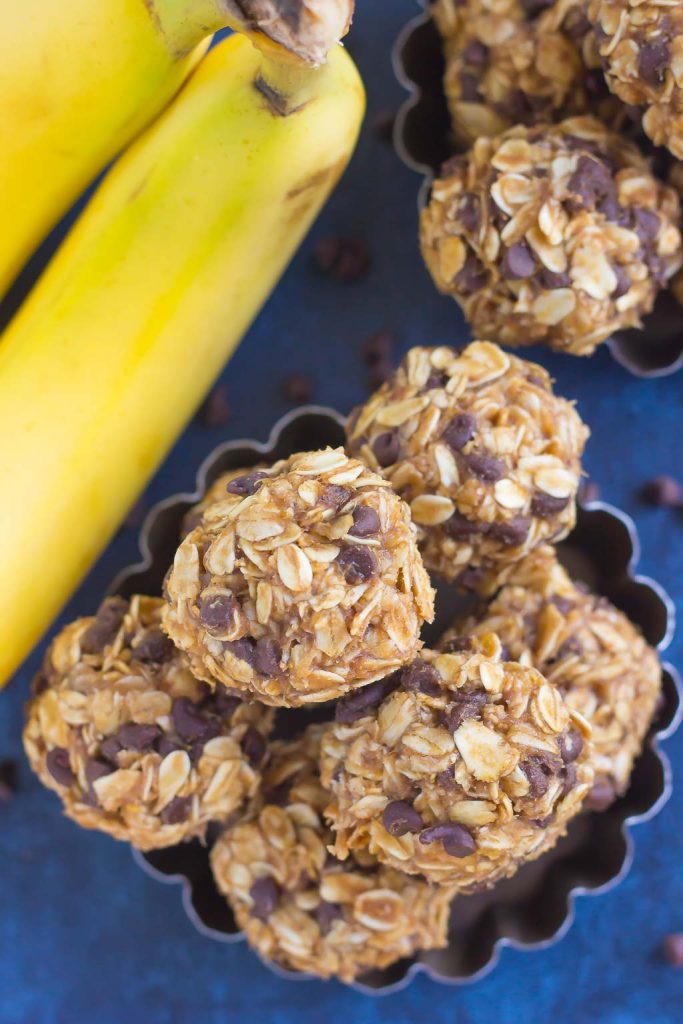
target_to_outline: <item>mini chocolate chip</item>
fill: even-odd
[[[467,166],[467,161],[465,157],[461,155],[456,155],[449,158],[441,164],[439,171],[439,178],[446,179],[463,172]]]
[[[332,903],[321,900],[315,912],[316,919],[321,932],[324,936],[329,933],[335,921],[343,917],[343,910],[340,904]]]
[[[211,633],[218,633],[225,632],[233,625],[236,613],[239,607],[237,600],[231,594],[221,593],[202,594],[199,603],[199,615],[202,625]]]
[[[353,511],[353,525],[348,531],[350,536],[362,538],[370,537],[376,535],[380,530],[380,520],[378,514],[373,508],[363,505],[358,505]]]
[[[475,534],[483,532],[482,524],[476,523],[469,520],[460,513],[456,511],[443,525],[444,533],[449,537],[455,540],[465,539]]]
[[[94,782],[101,778],[110,774],[117,769],[112,764],[95,758],[89,758],[85,765],[85,776],[89,786],[92,787]]]
[[[522,7],[529,18],[533,18],[553,4],[554,0],[522,0]]]
[[[244,638],[239,640],[224,643],[224,650],[228,652],[236,658],[247,663],[254,668],[255,660],[255,649],[254,642],[248,638]]]
[[[461,292],[466,295],[475,292],[484,286],[487,280],[487,274],[481,262],[472,252],[468,252],[463,266],[454,278],[454,283]]]
[[[662,475],[647,482],[641,490],[640,497],[644,502],[660,507],[670,507],[674,508],[683,506],[683,488],[677,480],[667,475]]]
[[[231,409],[226,386],[219,384],[210,391],[200,408],[197,417],[199,424],[208,429],[217,429],[225,426],[231,418]]]
[[[435,389],[440,389],[444,387],[448,381],[448,375],[438,370],[431,370],[426,382],[423,390],[427,391]]]
[[[449,768],[443,770],[436,774],[435,778],[438,785],[447,790],[452,790],[455,786],[454,766],[450,766]]]
[[[489,55],[489,47],[478,40],[473,39],[466,45],[462,51],[461,56],[465,63],[479,66],[483,66],[488,63]]]
[[[48,752],[46,760],[46,765],[47,769],[54,779],[61,785],[67,787],[71,786],[75,780],[75,776],[70,766],[69,755],[67,749],[56,747]]]
[[[361,350],[363,361],[369,366],[375,366],[389,362],[393,359],[395,344],[395,338],[391,331],[384,329],[371,334],[363,343]]]
[[[468,413],[460,413],[451,418],[447,424],[441,435],[442,439],[453,451],[458,452],[468,443],[475,434],[476,426],[476,420],[474,416]]]
[[[170,639],[161,629],[155,627],[147,630],[137,645],[131,651],[139,661],[162,664],[171,659],[175,651],[175,647]]]
[[[527,243],[522,241],[506,248],[503,255],[501,270],[503,277],[510,279],[525,279],[532,276],[536,270],[536,261],[532,252]]]
[[[261,764],[266,752],[266,743],[261,733],[251,725],[243,735],[241,742],[241,748],[246,758],[254,768]]]
[[[633,227],[641,242],[645,245],[649,245],[656,239],[660,226],[660,221],[659,217],[655,212],[645,208],[636,207],[632,209]]]
[[[271,876],[265,876],[256,880],[251,887],[249,893],[253,903],[251,914],[264,922],[276,908],[279,898],[280,892],[279,887],[275,881]]]
[[[579,159],[577,166],[568,183],[568,190],[573,193],[575,198],[566,203],[573,212],[578,212],[582,209],[595,206],[598,200],[614,192],[614,181],[610,170],[602,160],[591,156],[582,155]]]
[[[422,693],[428,696],[437,696],[442,692],[441,677],[436,669],[418,657],[411,663],[402,669],[400,675],[401,685],[405,690]]]
[[[360,584],[369,580],[377,573],[377,561],[375,555],[369,548],[358,545],[349,545],[341,549],[336,559],[347,583],[351,585]]]
[[[544,795],[547,791],[549,787],[549,780],[543,765],[538,759],[531,757],[520,764],[520,768],[526,777],[529,783],[529,795],[532,799],[536,799]]]
[[[382,821],[385,828],[392,836],[400,837],[408,833],[417,833],[424,827],[424,823],[420,815],[411,804],[405,801],[396,800],[387,804],[383,812]]]
[[[601,812],[606,810],[614,801],[617,795],[615,788],[612,782],[606,778],[596,780],[586,799],[586,807],[590,810]]]
[[[505,464],[497,458],[484,452],[473,452],[463,457],[469,471],[483,481],[492,483],[497,481],[503,477],[505,473]]]
[[[617,283],[612,295],[615,299],[620,297],[627,293],[631,286],[631,279],[626,269],[622,266],[618,264],[612,264],[612,269],[615,275]]]
[[[570,275],[566,272],[554,272],[544,269],[540,276],[540,280],[543,287],[550,290],[569,287],[571,283]]]
[[[279,675],[281,671],[280,664],[282,653],[280,645],[273,638],[263,637],[256,642],[254,653],[254,668],[261,674],[267,677],[271,678]]]
[[[208,741],[211,732],[215,735],[215,724],[204,716],[197,705],[188,698],[180,697],[173,700],[171,715],[174,727],[179,738],[186,743],[192,743],[198,740]]]
[[[263,479],[267,477],[267,473],[260,471],[257,471],[234,478],[228,483],[226,488],[228,493],[244,497],[252,495],[259,489],[262,484]]]
[[[481,223],[480,201],[477,195],[473,193],[466,193],[461,196],[457,209],[457,217],[460,223],[465,230],[471,233],[477,232]]]
[[[161,728],[154,724],[148,724],[128,723],[119,729],[115,737],[121,749],[140,751],[151,749],[160,738],[162,734]]]
[[[537,490],[532,499],[531,506],[531,515],[540,518],[549,518],[559,514],[566,508],[569,503],[570,498],[558,498]]]
[[[179,824],[187,820],[189,816],[192,804],[192,798],[189,794],[188,796],[177,796],[170,801],[160,812],[160,817],[162,824],[167,825]]]
[[[493,523],[488,530],[488,536],[506,546],[516,546],[522,544],[527,537],[530,525],[530,521],[524,517],[519,516],[505,522]]]
[[[683,933],[672,933],[664,937],[662,944],[662,953],[664,958],[669,965],[675,968],[679,968],[683,967]]]
[[[294,404],[303,404],[309,402],[313,393],[313,382],[311,377],[303,374],[294,373],[285,377],[282,383],[282,389],[284,397],[290,402]]]
[[[0,804],[8,802],[17,790],[17,778],[18,774],[17,767],[17,762],[11,759],[2,759],[0,762]]]
[[[118,596],[113,596],[104,600],[100,606],[94,620],[86,630],[81,638],[81,648],[84,653],[92,654],[99,653],[115,639],[126,615],[129,606],[126,600]]]
[[[572,763],[565,766],[563,773],[563,785],[561,793],[561,797],[565,796],[575,787],[577,779],[577,772],[576,765]]]
[[[562,760],[565,764],[573,762],[577,759],[583,750],[584,742],[583,738],[580,732],[574,728],[570,728],[567,732],[562,735],[559,740],[559,747]]]
[[[459,74],[460,94],[460,100],[464,102],[471,102],[475,103],[481,101],[481,94],[479,88],[479,79],[474,75],[468,72],[464,71]]]
[[[660,37],[644,43],[640,46],[638,57],[638,68],[639,74],[645,82],[654,88],[658,87],[664,80],[665,73],[670,61],[670,49],[669,40],[665,37]]]
[[[457,653],[469,651],[472,649],[472,641],[470,637],[458,636],[451,638],[442,645],[441,650],[445,653]]]
[[[442,842],[444,850],[448,855],[458,858],[462,858],[472,855],[476,850],[476,843],[470,831],[464,826],[454,822],[443,822],[424,829],[419,836],[420,843],[427,845],[438,841]]]
[[[338,701],[335,711],[335,721],[344,724],[352,723],[370,713],[381,704],[387,695],[397,688],[400,683],[400,673],[395,673],[386,679],[378,680],[352,692],[346,695]]]
[[[551,602],[563,615],[567,615],[574,607],[574,602],[569,598],[559,595],[552,596]]]
[[[453,700],[444,710],[442,714],[442,720],[449,732],[454,733],[466,719],[478,719],[487,701],[486,693],[474,691],[455,695]]]
[[[319,240],[315,246],[314,256],[320,270],[339,283],[352,283],[358,281],[367,274],[371,264],[371,259],[369,251],[364,243],[358,239],[344,236],[331,236]]]
[[[266,803],[281,807],[285,807],[289,803],[292,784],[292,779],[285,781],[278,785],[268,790],[265,794],[265,799]]]
[[[400,442],[398,432],[394,430],[380,434],[374,441],[372,447],[373,452],[380,467],[385,468],[393,464],[399,459],[400,453]]]
[[[321,499],[324,504],[333,507],[338,511],[346,504],[352,495],[352,491],[339,485],[326,485],[323,490],[321,495]]]
[[[184,749],[184,745],[174,738],[164,734],[160,739],[157,746],[157,750],[160,756],[164,758],[169,754],[175,752],[175,751]],[[100,747],[100,751],[102,752],[102,747]]]
[[[225,722],[229,722],[237,709],[243,702],[240,698],[227,692],[226,688],[219,681],[210,701],[210,706]]]
[[[117,735],[111,735],[100,742],[99,749],[100,756],[118,768],[118,754],[122,747]]]

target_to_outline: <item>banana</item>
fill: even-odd
[[[36,246],[102,168],[164,109],[207,49],[211,33],[225,27],[244,29],[292,47],[300,57],[319,64],[331,43],[343,35],[352,15],[353,0],[191,0],[14,0],[3,5],[0,50],[0,297]]]
[[[364,110],[364,88],[351,58],[337,45],[319,70],[288,68],[261,55],[244,36],[232,36],[210,51],[174,102],[114,166],[0,342],[0,481],[0,681],[7,678],[33,645],[103,547],[201,399],[265,299],[345,167],[355,145]],[[289,103],[277,101],[290,78],[297,82]]]

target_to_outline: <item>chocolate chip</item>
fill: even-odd
[[[454,766],[449,767],[436,774],[435,778],[438,785],[444,789],[449,791],[455,788],[455,783]]]
[[[617,284],[612,294],[613,298],[619,298],[628,292],[631,286],[631,279],[626,269],[622,266],[618,264],[612,264],[612,269],[615,275]]]
[[[458,452],[468,443],[475,434],[476,426],[476,420],[474,416],[468,413],[459,413],[450,419],[442,433],[442,439],[453,451]]]
[[[280,645],[273,638],[263,637],[256,642],[254,653],[254,667],[261,674],[267,677],[271,678],[280,674],[280,661],[282,654]]]
[[[266,743],[261,733],[251,725],[244,734],[241,741],[241,749],[247,759],[254,768],[258,767],[262,762],[266,752]]]
[[[357,238],[341,236],[330,236],[317,241],[314,251],[314,256],[319,269],[328,275],[334,280],[341,283],[352,283],[358,281],[367,274],[371,264],[370,254],[365,244]]]
[[[566,508],[569,503],[569,498],[558,498],[537,490],[532,499],[531,506],[531,515],[540,518],[549,518],[559,514]]]
[[[462,51],[461,57],[466,64],[480,66],[484,66],[488,63],[489,55],[489,48],[483,43],[478,40],[473,39],[466,45]]]
[[[223,633],[229,630],[234,622],[236,614],[239,608],[238,603],[232,595],[224,593],[211,593],[202,595],[199,602],[199,615],[202,625],[211,633]]]
[[[469,520],[460,513],[456,511],[443,525],[444,533],[449,537],[455,540],[465,539],[475,534],[482,532],[482,526]]]
[[[507,522],[492,523],[488,531],[488,536],[506,546],[516,546],[523,543],[529,533],[530,521],[524,517],[515,517]]]
[[[613,783],[606,778],[596,780],[586,799],[586,807],[590,810],[601,812],[606,810],[614,801],[617,795]]]
[[[481,452],[474,452],[464,457],[465,463],[470,472],[485,482],[496,482],[504,476],[506,467],[502,461],[491,455]]]
[[[464,102],[471,102],[473,103],[480,102],[482,98],[479,88],[479,79],[474,75],[466,71],[462,71],[459,76],[460,92],[460,100]]]
[[[674,508],[683,506],[683,488],[677,480],[670,476],[662,475],[647,482],[640,491],[640,498],[647,503],[659,507],[670,507]]]
[[[339,485],[326,485],[323,490],[321,495],[321,499],[324,504],[333,507],[339,512],[351,497],[352,491]]]
[[[171,639],[160,629],[155,627],[145,631],[142,638],[132,650],[133,654],[139,661],[162,664],[171,659],[176,651]]]
[[[481,221],[480,201],[478,196],[473,193],[466,193],[462,195],[457,208],[457,218],[459,222],[465,230],[471,233],[478,231]]]
[[[227,486],[228,493],[240,496],[249,496],[253,494],[260,488],[262,480],[267,477],[267,473],[260,471],[255,472],[237,477],[230,481]]]
[[[313,382],[311,377],[303,374],[294,373],[285,377],[282,383],[282,388],[283,394],[286,400],[294,404],[304,404],[310,402],[313,392]]]
[[[224,643],[224,650],[228,652],[238,659],[247,663],[253,668],[255,664],[255,646],[253,641],[247,638]]]
[[[188,698],[180,697],[173,700],[171,715],[175,730],[179,738],[186,743],[191,743],[198,740],[206,741],[216,735],[216,724],[202,714],[198,706]]]
[[[99,749],[100,756],[118,768],[118,754],[122,747],[117,735],[111,735],[100,742]]]
[[[84,653],[92,654],[99,653],[115,639],[122,624],[129,607],[128,602],[119,596],[113,596],[104,600],[100,606],[94,620],[86,630],[81,639],[81,648]]]
[[[17,762],[10,759],[2,759],[0,762],[0,804],[8,802],[16,792],[18,772],[17,767]]]
[[[576,728],[571,728],[559,738],[559,744],[560,754],[563,762],[566,764],[573,762],[577,759],[583,750],[584,742],[583,738],[580,732]]]
[[[177,740],[165,734],[160,739],[157,748],[159,755],[163,758],[176,751],[184,749],[184,745]],[[102,744],[99,751],[102,753]]]
[[[231,418],[231,410],[226,386],[220,384],[212,389],[201,406],[197,417],[200,425],[208,429],[217,429],[225,426]]]
[[[278,785],[268,790],[265,794],[265,799],[266,803],[281,807],[285,807],[289,803],[292,784],[292,779],[285,781]]]
[[[243,702],[240,698],[232,694],[228,693],[226,689],[221,683],[217,683],[216,689],[211,698],[211,708],[217,714],[226,722],[230,721],[237,708],[241,706]]]
[[[342,724],[349,724],[370,713],[379,706],[389,693],[393,692],[400,683],[400,673],[395,673],[388,678],[376,681],[359,689],[353,691],[339,700],[335,709],[335,721]]]
[[[418,658],[400,671],[401,685],[405,690],[422,693],[428,696],[437,696],[442,692],[441,677],[436,669],[422,659]]]
[[[653,211],[643,208],[635,207],[632,211],[633,224],[635,232],[642,243],[647,246],[651,245],[656,238],[660,228],[660,220],[658,215]]]
[[[577,779],[577,772],[576,765],[570,762],[564,769],[563,773],[564,779],[561,793],[561,797],[566,796],[575,787]]]
[[[112,764],[96,758],[89,758],[85,765],[85,776],[89,786],[92,788],[94,782],[101,778],[110,774],[117,769]]]
[[[454,279],[454,283],[461,292],[466,295],[477,291],[485,285],[487,278],[486,272],[482,264],[476,256],[470,251],[466,258],[463,266]]]
[[[472,641],[470,637],[460,636],[451,638],[443,644],[441,648],[444,653],[457,653],[470,651],[472,648]]]
[[[664,937],[662,944],[662,953],[667,963],[674,968],[679,968],[683,967],[683,933],[672,933]]]
[[[382,820],[384,827],[392,836],[400,837],[409,833],[415,833],[420,831],[424,825],[422,818],[412,805],[406,801],[396,800],[387,804],[384,810]]]
[[[551,602],[563,615],[567,615],[574,607],[574,602],[569,598],[559,595],[552,596]]]
[[[373,130],[376,138],[383,142],[389,143],[393,141],[394,126],[396,121],[396,110],[386,109],[378,112],[373,121]]]
[[[160,738],[162,734],[161,728],[154,724],[148,724],[128,723],[119,729],[115,737],[121,749],[141,751],[151,749]]]
[[[474,590],[479,584],[485,576],[485,571],[482,566],[474,567],[468,566],[455,577],[454,584],[458,588],[466,590]]]
[[[67,749],[56,747],[48,752],[46,760],[46,768],[58,784],[67,787],[71,786],[75,781],[75,776],[70,766],[69,755]]]
[[[462,825],[452,822],[443,822],[424,829],[420,834],[419,839],[420,843],[427,845],[441,840],[445,852],[451,856],[461,858],[469,856],[476,851],[476,843],[470,831]]]
[[[160,812],[160,817],[162,824],[167,825],[179,824],[187,820],[189,816],[192,804],[192,797],[188,795],[183,797],[177,796],[170,801]]]
[[[373,508],[363,505],[358,505],[353,511],[353,525],[348,531],[350,536],[362,538],[370,537],[376,535],[380,530],[380,520],[378,514]]]
[[[579,159],[576,169],[569,180],[567,189],[574,195],[574,199],[567,202],[572,212],[578,212],[582,209],[597,206],[598,200],[614,192],[614,181],[610,170],[602,160],[590,156],[582,155]]]
[[[423,390],[427,391],[435,389],[440,389],[444,387],[448,381],[448,375],[438,370],[432,370],[428,377]]]
[[[322,934],[325,935],[330,931],[335,921],[343,917],[343,911],[341,905],[335,903],[331,903],[321,900],[315,912],[316,919],[319,927]]]
[[[400,453],[400,442],[398,432],[394,430],[380,434],[373,443],[372,448],[374,454],[380,467],[385,468],[393,464],[399,459]]]
[[[442,720],[449,732],[454,733],[465,720],[479,718],[482,710],[488,701],[485,692],[471,692],[454,695],[454,699],[444,710],[442,714]]]
[[[549,781],[543,764],[538,759],[531,757],[520,764],[520,768],[526,777],[529,783],[529,795],[532,799],[536,799],[544,795],[547,791],[549,787]]]
[[[670,51],[669,40],[665,37],[660,37],[644,43],[640,46],[638,58],[638,66],[639,74],[646,83],[655,88],[664,81],[665,73],[670,61]]]
[[[524,279],[534,275],[536,268],[536,261],[532,252],[527,243],[522,241],[506,248],[503,255],[501,270],[503,277],[510,279]]]
[[[279,887],[275,881],[271,876],[264,876],[254,882],[250,889],[250,896],[253,902],[251,914],[264,922],[276,908],[279,898],[280,892]]]
[[[361,351],[364,362],[370,367],[391,362],[394,356],[395,340],[393,333],[386,329],[375,332],[364,341]]]
[[[349,545],[341,549],[336,560],[348,584],[354,585],[366,582],[372,578],[377,571],[377,561],[375,555],[369,548],[358,545]]]
[[[534,17],[553,4],[554,0],[522,0],[521,6],[529,18],[533,18]]]
[[[541,274],[540,279],[542,286],[546,289],[552,290],[556,289],[569,287],[571,283],[570,275],[566,272],[554,272],[544,269]]]
[[[441,164],[439,171],[439,178],[444,179],[450,178],[451,176],[458,175],[465,171],[467,165],[467,161],[465,157],[461,155],[456,155],[449,158]]]

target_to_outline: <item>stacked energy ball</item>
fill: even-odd
[[[196,838],[213,841],[210,858],[215,881],[256,952],[286,967],[346,981],[419,951],[446,946],[452,900],[491,886],[552,847],[581,808],[603,809],[624,790],[656,706],[661,679],[657,656],[622,613],[566,576],[553,547],[573,526],[586,430],[572,403],[555,395],[545,370],[480,340],[458,353],[446,347],[412,349],[393,377],[348,419],[346,448],[301,453],[275,464],[226,474],[187,517],[162,597],[107,598],[95,615],[64,628],[48,650],[28,708],[24,740],[31,765],[76,822],[149,850]],[[434,649],[423,646],[422,628],[435,617],[431,573],[477,595],[475,612],[455,623]],[[325,720],[284,741],[271,739],[275,709],[322,704]]]
[[[653,144],[667,148],[670,166],[683,156],[683,14],[678,4],[626,0],[435,0],[431,10],[443,39],[446,68],[444,86],[452,118],[453,140],[461,153],[442,167],[421,218],[421,244],[425,261],[438,289],[458,301],[475,334],[514,346],[539,342],[576,355],[587,355],[617,331],[640,326],[660,291],[674,278],[683,261],[680,202],[675,165],[662,182],[654,174]]]

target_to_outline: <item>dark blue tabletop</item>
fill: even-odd
[[[80,830],[61,816],[58,801],[30,775],[21,750],[22,705],[43,649],[37,650],[0,699],[0,755],[20,761],[19,793],[0,810],[0,1024],[214,1024],[245,1020],[306,1024],[327,1020],[499,1024],[528,1021],[668,1024],[683,1019],[683,974],[663,964],[657,949],[665,933],[683,929],[683,783],[655,821],[635,829],[636,859],[629,877],[610,894],[579,900],[576,922],[563,941],[552,949],[528,953],[506,950],[496,971],[475,987],[443,988],[421,976],[403,993],[376,999],[352,992],[335,983],[286,982],[272,976],[242,944],[225,946],[200,937],[185,918],[177,888],[157,884],[140,872],[125,845]],[[313,376],[316,401],[346,410],[367,393],[367,372],[359,356],[362,342],[373,330],[395,330],[401,351],[420,343],[462,342],[468,334],[455,305],[434,293],[416,247],[416,192],[419,180],[372,131],[373,115],[399,103],[403,95],[392,74],[389,51],[401,26],[418,11],[415,0],[362,0],[350,46],[368,85],[369,117],[353,165],[278,288],[224,373],[234,415],[225,429],[189,427],[146,492],[151,502],[192,486],[197,465],[218,441],[239,436],[265,438],[273,422],[290,407],[280,392],[283,375],[294,370]],[[683,513],[648,508],[638,502],[637,489],[644,480],[660,472],[683,476],[683,375],[648,381],[637,380],[613,362],[606,349],[587,361],[531,352],[551,369],[563,394],[575,397],[593,432],[585,463],[605,498],[636,517],[642,542],[641,571],[658,578],[677,602],[683,597]],[[373,267],[364,281],[345,287],[320,277],[311,263],[314,240],[339,231],[365,239],[372,251]],[[137,557],[135,531],[121,531],[59,620],[91,612],[116,571]],[[675,767],[683,770],[683,732],[665,745]],[[680,663],[681,639],[673,643],[669,656]]]

